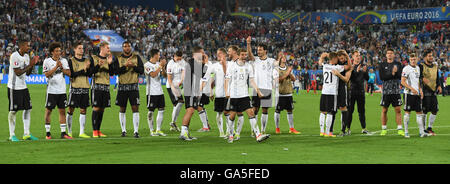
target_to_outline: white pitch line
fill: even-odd
[[[66,141],[70,142],[75,141],[79,141],[100,140],[98,141],[106,140],[104,141],[113,140],[130,140],[151,139],[179,139],[178,136],[148,136],[138,138],[130,137],[120,137],[98,138],[88,138],[90,139],[82,138],[75,138],[71,140],[63,139],[53,139],[49,140],[41,139],[37,140],[40,142],[55,142]],[[319,137],[319,135],[317,134],[302,134],[298,135],[286,134],[277,135],[279,134],[271,134],[271,136],[276,137]],[[353,134],[349,136],[359,136],[365,137],[376,136],[380,136],[379,133],[381,130],[377,131],[370,132],[373,134]],[[222,140],[223,138],[216,136],[200,136],[196,135],[200,138],[206,137],[209,138],[214,137],[219,139],[217,140]],[[436,126],[433,128],[450,128],[450,126]],[[450,136],[450,134],[439,134],[439,133],[435,136]],[[8,140],[0,140],[0,143],[7,142],[11,142]],[[389,134],[385,136],[399,136],[396,134]],[[250,136],[242,135],[244,136],[240,136],[244,138],[249,138]],[[30,141],[20,140],[20,142],[32,142],[34,141]],[[410,130],[413,129],[418,129],[418,127],[411,127]],[[389,131],[393,131],[398,129],[386,129]]]

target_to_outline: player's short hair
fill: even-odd
[[[57,48],[62,48],[62,46],[60,42],[54,42],[50,44],[49,47],[49,52],[51,53]]]
[[[243,48],[239,48],[241,49],[238,49],[237,53],[238,55],[243,52],[247,52],[247,50]]]
[[[344,50],[340,50],[336,52],[338,56],[340,56],[345,55],[346,51]]]
[[[153,57],[160,52],[159,49],[151,49],[150,52],[150,57]]]
[[[267,45],[263,43],[259,43],[257,47],[259,47],[263,48],[264,51],[267,51],[268,47]]]
[[[330,52],[328,57],[330,60],[339,56],[337,52],[331,52],[331,54]]]
[[[394,49],[390,48],[387,48],[386,50],[386,54],[388,51],[391,51],[395,53]]]
[[[417,57],[418,56],[415,52],[411,52],[410,54],[409,52],[409,57],[412,58],[413,57]]]
[[[131,47],[131,43],[128,41],[124,41],[122,44],[122,48],[125,44],[129,44]]]
[[[220,48],[217,50],[225,54],[227,53],[225,48]]]
[[[193,51],[193,53],[198,53],[202,51],[200,50],[204,49],[200,46],[194,46]]]
[[[360,53],[359,50],[354,50],[352,53],[352,55],[356,53]]]
[[[182,57],[183,56],[183,52],[179,50],[177,51],[176,51],[175,55],[179,57]]]
[[[26,43],[31,42],[25,39],[19,39],[18,41],[18,45],[21,46]]]
[[[230,48],[235,51],[238,52],[239,48],[239,47],[235,45],[231,45],[227,48],[229,49]]]
[[[73,43],[73,47],[74,49],[80,45],[84,45],[82,41],[76,41]]]
[[[423,54],[424,53],[423,57],[426,57],[429,53],[433,53],[433,50],[431,49],[428,49],[424,50]]]
[[[105,47],[106,45],[110,45],[109,44],[108,42],[101,42],[99,45],[100,48]]]

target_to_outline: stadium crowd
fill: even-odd
[[[329,23],[320,23],[277,21],[268,21],[257,17],[250,19],[229,16],[223,11],[198,7],[180,7],[173,13],[140,7],[136,8],[104,5],[101,0],[82,0],[78,1],[60,0],[24,0],[8,1],[4,0],[0,5],[0,61],[8,65],[8,59],[11,53],[17,49],[17,39],[22,37],[31,40],[32,52],[37,55],[43,60],[48,55],[47,46],[54,41],[62,41],[64,49],[63,55],[69,56],[72,49],[71,44],[76,40],[85,40],[87,53],[95,52],[93,43],[83,34],[82,30],[89,29],[110,29],[114,30],[127,40],[131,42],[134,49],[147,59],[149,51],[153,48],[159,48],[164,56],[171,57],[177,50],[188,51],[195,45],[203,46],[206,52],[215,58],[214,53],[218,48],[233,44],[245,47],[245,39],[248,35],[252,36],[254,42],[263,42],[269,45],[269,57],[275,57],[277,52],[281,50],[289,53],[288,61],[297,65],[297,69],[316,68],[320,52],[342,49],[349,51],[359,49],[369,67],[377,67],[378,63],[384,60],[383,47],[392,46],[397,52],[397,59],[406,65],[409,51],[415,51],[419,53],[426,48],[434,48],[441,71],[448,71],[450,66],[450,55],[449,46],[450,34],[448,22],[433,22],[410,24],[344,25]]]

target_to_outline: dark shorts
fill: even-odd
[[[399,94],[390,94],[386,95],[382,95],[381,101],[379,106],[388,107],[392,104],[393,107],[401,106],[403,104],[402,102],[401,95]]]
[[[187,109],[193,107],[191,108],[197,109],[199,105],[200,102],[199,97],[193,96],[195,97],[191,96],[185,96],[185,108]]]
[[[339,91],[339,92],[337,96],[337,107],[339,108],[343,107],[347,107],[348,105],[348,99],[347,92],[346,90],[343,90]]]
[[[422,110],[422,99],[421,101],[420,96],[416,95],[404,94],[403,98],[404,104],[404,111],[405,111],[412,112],[410,111],[421,112]]]
[[[97,107],[104,108],[109,107],[111,106],[110,93],[109,91],[93,90],[91,90],[91,102],[93,107]]]
[[[204,94],[202,94],[199,105],[200,107],[204,107],[204,106],[209,104],[210,102],[210,100],[208,96]]]
[[[214,111],[217,112],[222,112],[226,109],[227,101],[229,101],[225,98],[215,98],[214,101]]]
[[[438,112],[439,110],[438,101],[436,96],[424,96],[422,103],[423,111],[426,112]]]
[[[249,97],[245,97],[241,98],[230,98],[230,110],[236,112],[243,112],[247,110],[248,109],[253,107],[251,101]]]
[[[164,95],[147,95],[147,109],[151,111],[153,111],[157,108],[164,108],[165,106],[165,100]]]
[[[294,109],[293,100],[292,96],[280,96],[278,100],[277,106],[276,107],[276,111],[291,110],[293,110]]]
[[[127,102],[129,101],[131,106],[139,106],[140,104],[140,100],[139,91],[118,91],[115,104],[118,106],[122,107],[126,107],[127,106]]]
[[[177,105],[179,100],[183,101],[184,103],[183,99],[183,96],[182,95],[178,97],[175,97],[175,96],[172,91],[171,88],[167,88],[168,93],[171,101],[174,106],[175,106]]]
[[[32,109],[32,105],[29,92],[28,89],[18,90],[12,90],[9,88],[7,88],[7,92],[9,103],[9,111],[13,111],[26,110]]]
[[[57,105],[58,107],[58,109],[62,109],[66,108],[67,101],[67,97],[66,94],[47,94],[45,106],[48,109],[54,109]]]
[[[265,107],[269,108],[272,107],[272,100],[271,93],[272,95],[272,90],[264,89],[260,89],[261,93],[265,96],[261,98],[257,97],[256,90],[253,90],[253,95],[251,100],[253,108],[254,107]]]
[[[230,111],[231,109],[231,105],[230,98],[225,98],[225,111]]]
[[[89,94],[71,94],[73,93],[69,94],[69,97],[67,106],[71,107],[72,108],[78,108],[85,109],[90,106],[89,99]]]
[[[331,113],[332,112],[336,112],[337,108],[337,95],[330,95],[322,94],[320,100],[320,111],[323,112],[327,112]]]

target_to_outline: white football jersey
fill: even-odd
[[[154,64],[150,62],[146,62],[144,65],[144,69],[146,76],[147,81],[146,88],[146,95],[163,95],[163,90],[162,90],[160,73],[157,74],[157,76],[153,77],[150,76],[150,72],[154,72],[159,67],[160,63],[158,62],[157,62]]]
[[[22,70],[26,68],[30,63],[30,58],[28,54],[24,54],[24,56],[21,56],[18,51],[17,51],[10,55],[10,64],[9,69],[8,82],[7,87],[14,90],[20,90],[25,89],[27,88],[26,83],[26,75],[25,73],[20,76],[17,76],[14,71],[15,68],[22,69]]]
[[[227,61],[227,71],[223,72],[225,73],[224,77],[225,75],[225,79],[226,77],[227,72],[232,64],[233,63],[234,63],[238,60],[234,61]],[[229,88],[231,87],[228,87],[228,91],[229,93],[231,89]],[[229,85],[230,84],[232,80],[230,77]],[[225,82],[224,83],[225,85]]]
[[[231,79],[229,83],[230,94],[230,98],[240,98],[247,97],[249,96],[248,91],[248,79],[254,77],[252,65],[248,63],[247,62],[240,66],[237,62],[233,62],[228,66],[226,76],[227,79]]]
[[[225,96],[224,84],[225,80],[225,73],[226,73],[223,69],[222,64],[219,62],[215,62],[217,63],[212,64],[210,68],[209,66],[208,69],[204,77],[204,80],[202,81],[207,81],[209,82],[213,80],[214,78],[215,88],[215,97],[220,98],[226,97]],[[229,67],[229,63],[227,63],[227,67]],[[209,83],[205,84],[208,85]]]
[[[204,87],[202,93],[208,95],[206,96],[210,96],[212,90],[211,86],[212,82],[213,81],[209,80]],[[202,77],[202,81],[206,81],[206,73],[212,65],[212,64],[209,60],[208,62],[203,68],[204,71],[201,73],[205,73],[204,77],[203,75]]]
[[[340,72],[344,71],[344,65],[336,65],[324,64],[323,67],[323,83],[322,94],[329,95],[337,95],[338,93],[339,77],[333,74],[332,71],[333,70],[337,70]]]
[[[182,72],[184,69],[184,63],[185,63],[184,59],[180,60],[181,61],[175,62],[172,58],[167,65],[167,69],[166,67],[167,73],[168,75],[172,75],[172,82],[173,84],[177,84],[181,82],[182,76]],[[168,82],[166,85],[167,88],[171,88],[170,84]]]
[[[406,83],[420,93],[419,89],[420,81],[420,67],[416,65],[416,67],[412,67],[411,65],[407,65],[407,66],[403,68],[402,73],[402,77],[405,77],[406,79]],[[407,88],[405,88],[404,93],[406,94],[413,95],[412,91]]]
[[[259,57],[255,57],[255,61],[250,61],[254,70],[255,78],[255,82],[259,89],[267,89],[271,90],[273,86],[272,82],[274,77],[273,74],[274,64],[276,60],[272,58],[267,58],[264,60],[260,59]]]
[[[50,94],[66,94],[66,84],[64,74],[62,70],[65,69],[70,69],[68,63],[68,61],[64,58],[60,58],[60,62],[62,63],[62,68],[63,69],[59,68],[53,73],[53,75],[47,78],[47,93]],[[57,65],[57,61],[53,60],[50,56],[50,58],[45,59],[43,63],[43,72],[45,73],[51,70]]]

